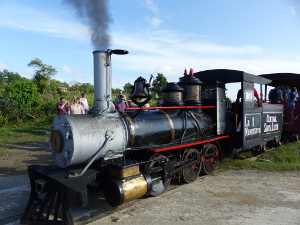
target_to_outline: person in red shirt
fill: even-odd
[[[125,97],[124,95],[120,95],[119,100],[119,102],[115,103],[115,109],[118,111],[124,111],[127,106],[126,102],[125,101]]]
[[[63,115],[68,114],[68,102],[66,102],[64,97],[60,97],[60,102],[56,104],[57,111],[57,115]]]

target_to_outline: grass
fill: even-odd
[[[256,157],[250,157],[242,159],[232,159],[228,158],[224,159],[222,163],[220,163],[218,167],[218,171],[222,171],[230,169],[256,169],[266,171],[276,172],[283,171],[289,171],[300,170],[300,141],[295,141],[297,142],[288,143],[279,147],[279,148],[273,150],[259,155]]]
[[[21,146],[25,145],[28,146],[32,146],[39,145],[39,144],[47,142],[49,138],[49,127],[42,127],[26,126],[22,126],[24,127],[14,128],[0,128],[0,155],[5,154],[11,154],[11,152],[9,152],[9,148],[10,148],[14,146]]]
[[[0,175],[11,175],[23,173],[26,173],[28,165],[37,164],[48,165],[52,165],[52,160],[51,155],[49,151],[49,146],[48,142],[49,138],[49,126],[38,127],[36,126],[27,126],[29,125],[16,128],[0,128]]]
[[[0,141],[1,143],[14,144],[18,144],[35,142],[46,141],[48,137],[47,134],[49,134],[49,126],[40,127],[32,126],[24,126],[16,128],[0,128],[0,134],[1,132]]]

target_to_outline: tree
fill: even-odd
[[[81,95],[83,93],[93,93],[94,89],[94,86],[92,84],[88,83],[82,83],[75,81],[74,80],[69,88],[70,91],[74,93],[73,94]]]
[[[11,72],[5,69],[1,72],[0,73],[0,86],[3,85],[10,84],[16,81],[17,80],[19,80],[23,78],[17,73]]]
[[[94,86],[92,84],[88,83],[82,83],[80,87],[79,86],[79,90],[83,93],[93,93],[94,91]]]
[[[156,97],[162,97],[161,89],[163,89],[168,82],[166,77],[161,73],[158,73],[156,77],[153,82],[152,87],[152,93],[154,97],[156,94]]]
[[[57,72],[57,70],[51,66],[43,63],[40,59],[36,58],[33,61],[32,59],[28,65],[29,66],[36,67],[37,69],[35,72],[35,74],[33,80],[36,84],[39,92],[41,94],[43,94],[52,76],[56,74]]]
[[[5,91],[7,98],[7,103],[13,106],[19,113],[18,113],[21,119],[25,118],[26,114],[29,115],[32,108],[37,106],[40,100],[40,97],[38,92],[37,91],[37,87],[35,83],[28,79],[24,78],[19,80],[18,80],[11,84],[5,86]]]
[[[132,91],[133,87],[133,85],[131,83],[127,82],[123,87],[124,93],[128,95],[130,95]]]
[[[11,72],[5,69],[1,72],[0,73],[0,126],[3,125],[9,121],[10,121],[11,118],[15,119],[16,117],[16,113],[18,113],[18,111],[13,106],[9,105],[9,104],[11,100],[7,95],[5,91],[5,87],[10,84],[12,84],[17,81],[22,79],[22,77],[17,73]]]

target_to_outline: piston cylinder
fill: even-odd
[[[152,181],[150,176],[146,174],[139,174],[130,177],[124,178],[126,179],[113,178],[106,182],[104,190],[104,195],[107,202],[113,207],[114,207],[118,206],[122,204],[149,194],[152,188]]]

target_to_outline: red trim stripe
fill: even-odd
[[[226,136],[223,136],[207,140],[199,142],[192,143],[183,145],[176,146],[165,148],[152,150],[148,149],[144,149],[147,151],[152,152],[159,152],[171,150],[181,148],[197,145],[206,143],[215,141],[221,139],[227,138],[231,137],[228,135],[224,135]]]
[[[177,109],[192,108],[215,108],[215,106],[176,106],[174,107],[140,107],[142,108],[137,107],[126,107],[125,110],[137,110],[143,108],[141,109]]]

